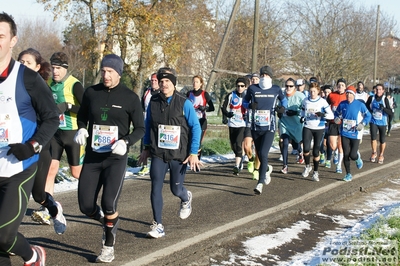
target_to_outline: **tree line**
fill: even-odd
[[[223,36],[233,4],[220,0],[35,0],[43,5],[45,9],[53,12],[55,18],[62,17],[69,23],[65,29],[55,29],[46,21],[28,21],[19,24],[19,43],[14,49],[14,56],[29,47],[39,50],[45,58],[49,58],[53,52],[62,50],[68,54],[70,59],[69,70],[87,86],[100,81],[99,63],[103,55],[116,52],[125,61],[123,81],[139,94],[147,82],[149,75],[162,66],[168,66],[177,69],[179,86],[191,87],[191,77],[199,74],[207,80]],[[316,76],[323,84],[332,84],[337,78],[344,77],[350,84],[361,80],[368,86],[372,86],[375,45],[377,6],[364,6],[355,1],[329,0],[293,1],[289,0],[273,1],[261,1],[257,62],[259,66],[269,64],[275,71],[276,77],[289,76],[307,79],[311,76]],[[251,69],[254,16],[254,1],[244,0],[241,4],[240,11],[235,20],[219,69],[243,73],[250,73]],[[381,82],[399,76],[399,49],[380,49],[378,50],[377,77]],[[223,99],[225,93],[233,88],[237,75],[219,72],[212,90],[219,100]],[[397,25],[393,18],[381,12],[379,27],[379,38],[383,39],[389,36],[396,36]]]

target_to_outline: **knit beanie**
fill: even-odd
[[[122,76],[124,63],[122,59],[118,56],[114,54],[109,54],[104,57],[101,63],[101,68],[106,67],[112,68],[113,69],[121,76]]]
[[[273,76],[273,72],[271,67],[269,66],[263,66],[262,68],[261,66],[260,72],[260,76],[264,74],[267,74],[271,79]]]

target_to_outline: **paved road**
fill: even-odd
[[[210,265],[210,256],[226,256],[226,249],[235,246],[238,238],[266,233],[296,218],[302,212],[315,212],[356,193],[360,193],[360,187],[371,190],[373,187],[385,185],[388,179],[397,175],[397,167],[400,163],[398,153],[400,146],[400,130],[395,130],[387,140],[387,149],[384,165],[374,164],[366,161],[362,170],[357,170],[354,163],[352,165],[354,180],[348,183],[341,181],[344,175],[335,174],[333,169],[320,169],[320,182],[315,182],[301,177],[303,165],[295,164],[295,156],[290,156],[289,174],[284,175],[280,173],[281,164],[278,160],[278,154],[271,154],[270,162],[274,167],[271,184],[264,188],[263,194],[259,196],[254,195],[253,190],[256,184],[248,173],[244,172],[236,177],[230,174],[233,164],[210,164],[199,173],[188,173],[185,184],[193,193],[193,213],[187,220],[180,220],[178,216],[179,200],[170,194],[168,183],[164,186],[164,203],[163,222],[167,236],[161,239],[149,239],[145,238],[152,220],[151,206],[149,198],[150,182],[148,177],[126,180],[118,206],[121,220],[115,248],[115,260],[110,265]],[[55,235],[52,226],[37,225],[30,220],[29,215],[36,205],[32,200],[20,230],[32,243],[44,246],[47,252],[47,265],[91,265],[101,249],[102,229],[96,222],[86,218],[80,213],[77,204],[77,192],[58,193],[55,197],[62,203],[68,223],[67,231],[62,235]],[[371,154],[369,136],[365,136],[360,149],[363,158],[368,159]],[[13,258],[13,265],[21,265],[21,258]],[[301,252],[303,248],[299,247],[291,252]],[[310,237],[311,244],[317,237]]]

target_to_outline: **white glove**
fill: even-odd
[[[122,156],[127,152],[127,146],[124,140],[121,139],[114,143],[111,148],[112,149],[112,153],[115,154]]]
[[[78,130],[74,137],[74,142],[80,145],[84,145],[86,144],[86,140],[89,135],[88,132],[85,128],[82,128]]]
[[[359,124],[358,124],[356,128],[358,132],[359,131],[362,131],[364,129],[364,125],[365,124],[361,123]]]
[[[341,123],[341,119],[339,117],[335,117],[334,120],[334,121],[336,124],[340,124]]]

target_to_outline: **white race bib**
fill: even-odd
[[[255,124],[259,126],[269,126],[270,124],[270,110],[256,110],[255,113]]]
[[[3,148],[7,147],[7,149],[9,144],[10,124],[11,120],[9,114],[0,114],[0,149]]]
[[[356,120],[344,119],[343,120],[343,132],[355,132],[356,130]]]
[[[174,150],[179,148],[181,130],[181,126],[165,125],[158,125],[158,146],[159,148],[168,149]]]
[[[92,134],[92,141],[91,146],[93,151],[98,153],[111,152],[111,147],[114,143],[114,142],[118,140],[118,127],[116,126],[102,125],[93,125]]]

